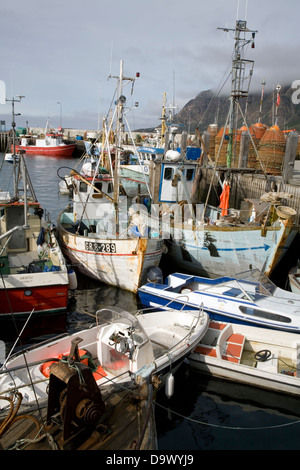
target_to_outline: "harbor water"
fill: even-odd
[[[180,451],[184,452],[206,450],[296,450],[300,448],[300,403],[299,399],[217,379],[191,371],[187,362],[175,376],[175,390],[172,398],[167,398],[163,390],[158,392],[156,403],[156,416],[158,447],[159,451]],[[78,277],[78,288],[70,297],[67,312],[59,318],[47,319],[47,334],[79,331],[94,323],[94,315],[97,310],[105,306],[118,306],[132,312],[140,307],[137,295],[101,284],[86,278]],[[78,160],[73,158],[59,158],[27,155],[26,163],[38,200],[50,214],[50,219],[55,225],[58,214],[69,202],[69,196],[60,194],[59,187],[58,169],[60,175],[65,175],[75,166]],[[0,153],[0,191],[12,190],[13,184],[11,165],[3,161],[4,155]],[[11,345],[14,341],[13,337],[8,337],[5,327],[1,323],[1,332],[0,339],[6,340]],[[36,329],[34,338],[25,338],[26,343],[37,342],[43,333]],[[285,282],[281,271],[280,282]]]

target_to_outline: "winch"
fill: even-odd
[[[100,390],[95,381],[91,368],[81,362],[80,361],[78,346],[82,339],[77,337],[72,342],[70,353],[63,361],[51,364],[51,370],[49,382],[49,393],[47,415],[47,424],[54,423],[60,427],[62,431],[62,438],[64,443],[71,441],[80,434],[85,434],[84,431],[91,431],[96,428],[105,410],[105,405]]]

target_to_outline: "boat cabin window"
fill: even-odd
[[[107,192],[110,193],[114,192],[113,191],[113,185],[110,181],[110,183],[108,183],[108,188]]]
[[[187,181],[191,181],[193,179],[194,175],[194,169],[187,169],[186,172],[186,179]]]
[[[167,180],[171,180],[173,177],[173,168],[167,167],[164,170],[164,179]]]
[[[270,320],[275,321],[287,323],[291,323],[291,319],[287,317],[282,315],[274,314],[270,312],[265,311],[250,307],[242,306],[239,307],[239,308],[241,312],[247,315],[249,315],[258,317]]]
[[[80,182],[79,185],[79,192],[86,193],[87,191],[87,184],[84,182]]]
[[[102,190],[102,182],[95,182],[94,184],[95,188],[99,189],[97,190]]]

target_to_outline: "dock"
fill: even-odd
[[[157,449],[156,436],[156,430],[154,414],[153,397],[148,395],[147,384],[143,383],[139,386],[120,389],[120,386],[113,386],[106,392],[101,393],[106,408],[96,426],[91,427],[83,425],[79,427],[76,433],[72,433],[72,423],[67,422],[65,410],[61,408],[57,416],[49,418],[49,401],[44,401],[30,407],[24,407],[17,410],[10,410],[0,424],[0,450],[103,450],[107,451],[118,450],[153,450]],[[64,439],[64,435],[70,431],[71,437]]]

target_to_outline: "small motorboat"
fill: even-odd
[[[206,333],[194,351],[189,357],[189,361],[191,368],[214,376],[273,391],[295,395],[300,395],[300,373],[298,359],[300,343],[298,334],[291,333],[229,323],[212,320]]]
[[[161,383],[173,388],[173,374],[185,359],[194,349],[208,328],[209,318],[207,314],[202,311],[176,310],[144,313],[142,310],[135,315],[115,307],[102,309],[96,312],[96,325],[88,329],[41,344],[7,359],[0,370],[0,396],[11,396],[18,392],[22,393],[23,398],[22,405],[31,403],[47,398],[47,390],[51,368],[55,368],[58,362],[63,362],[75,368],[80,361],[92,369],[94,378],[98,386],[104,387],[113,384],[120,384],[133,380],[138,376],[145,378],[155,375],[160,377]],[[7,406],[7,401],[0,400],[0,407]]]
[[[239,274],[233,277],[223,277],[215,279],[200,277],[187,274],[175,273],[167,276],[165,284],[148,283],[139,288],[138,292],[143,306],[166,308],[193,308],[198,309],[201,305],[212,319],[293,332],[300,333],[300,299],[298,295],[278,287],[266,276],[256,268]]]
[[[12,153],[6,153],[4,159],[7,163],[14,164],[15,161],[17,163],[19,160],[19,156],[17,153],[16,155]]]

